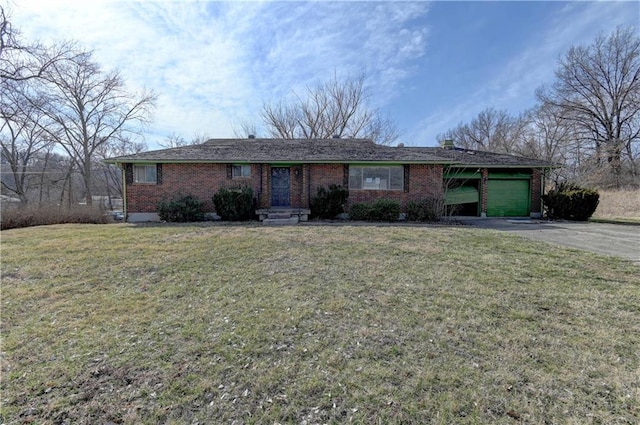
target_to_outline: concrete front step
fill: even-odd
[[[286,213],[280,212],[282,213],[268,213],[267,215],[267,219],[288,219],[292,217],[292,214],[290,213]]]
[[[275,220],[288,220],[293,218],[297,219],[296,223],[300,221],[307,221],[310,213],[310,209],[298,208],[268,208],[266,209],[260,209],[256,211],[260,221],[263,222],[266,220],[274,219]]]
[[[299,223],[299,217],[297,216],[292,216],[294,217],[282,218],[267,218],[263,220],[262,221],[263,224],[272,225],[294,225]]]

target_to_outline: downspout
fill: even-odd
[[[128,219],[128,208],[127,201],[126,172],[125,168],[122,163],[117,165],[121,168],[122,175],[123,195],[123,214],[125,223]]]
[[[546,191],[546,187],[547,173],[550,170],[546,168],[543,168],[542,175],[541,189],[540,196],[540,210],[541,218],[544,218],[544,206],[543,197]]]
[[[264,190],[263,185],[263,165],[261,162],[259,165],[259,185],[258,204],[258,209],[262,209],[264,204],[263,195]]]
[[[307,206],[310,210],[311,208],[311,165],[309,164],[305,164],[306,172],[307,195]]]

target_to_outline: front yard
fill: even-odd
[[[438,226],[309,226],[281,227],[202,225],[59,225],[2,231],[2,242],[2,402],[0,422],[8,424],[179,423],[383,423],[459,424],[572,423],[632,424],[640,422],[640,268],[622,260],[547,245],[488,230]]]

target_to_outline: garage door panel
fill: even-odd
[[[479,193],[477,187],[467,186],[459,186],[461,187],[452,188],[447,190],[445,196],[445,205],[452,205],[468,203],[475,203],[479,202]]]
[[[499,217],[520,216],[528,216],[530,209],[530,201],[529,180],[493,180],[489,179],[487,189],[487,216]]]

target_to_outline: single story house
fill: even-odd
[[[157,206],[160,201],[183,195],[192,195],[203,201],[208,212],[215,213],[212,197],[222,187],[251,186],[257,199],[260,219],[265,218],[271,213],[290,213],[306,221],[311,200],[319,188],[337,184],[349,188],[349,204],[372,201],[382,198],[398,200],[404,211],[408,201],[440,196],[461,215],[490,216],[541,216],[541,196],[545,171],[551,164],[538,160],[500,154],[462,149],[453,146],[429,147],[382,146],[365,139],[263,139],[251,137],[246,139],[212,139],[202,144],[152,151],[107,159],[107,163],[118,165],[123,171],[125,216],[130,222],[158,220]]]

